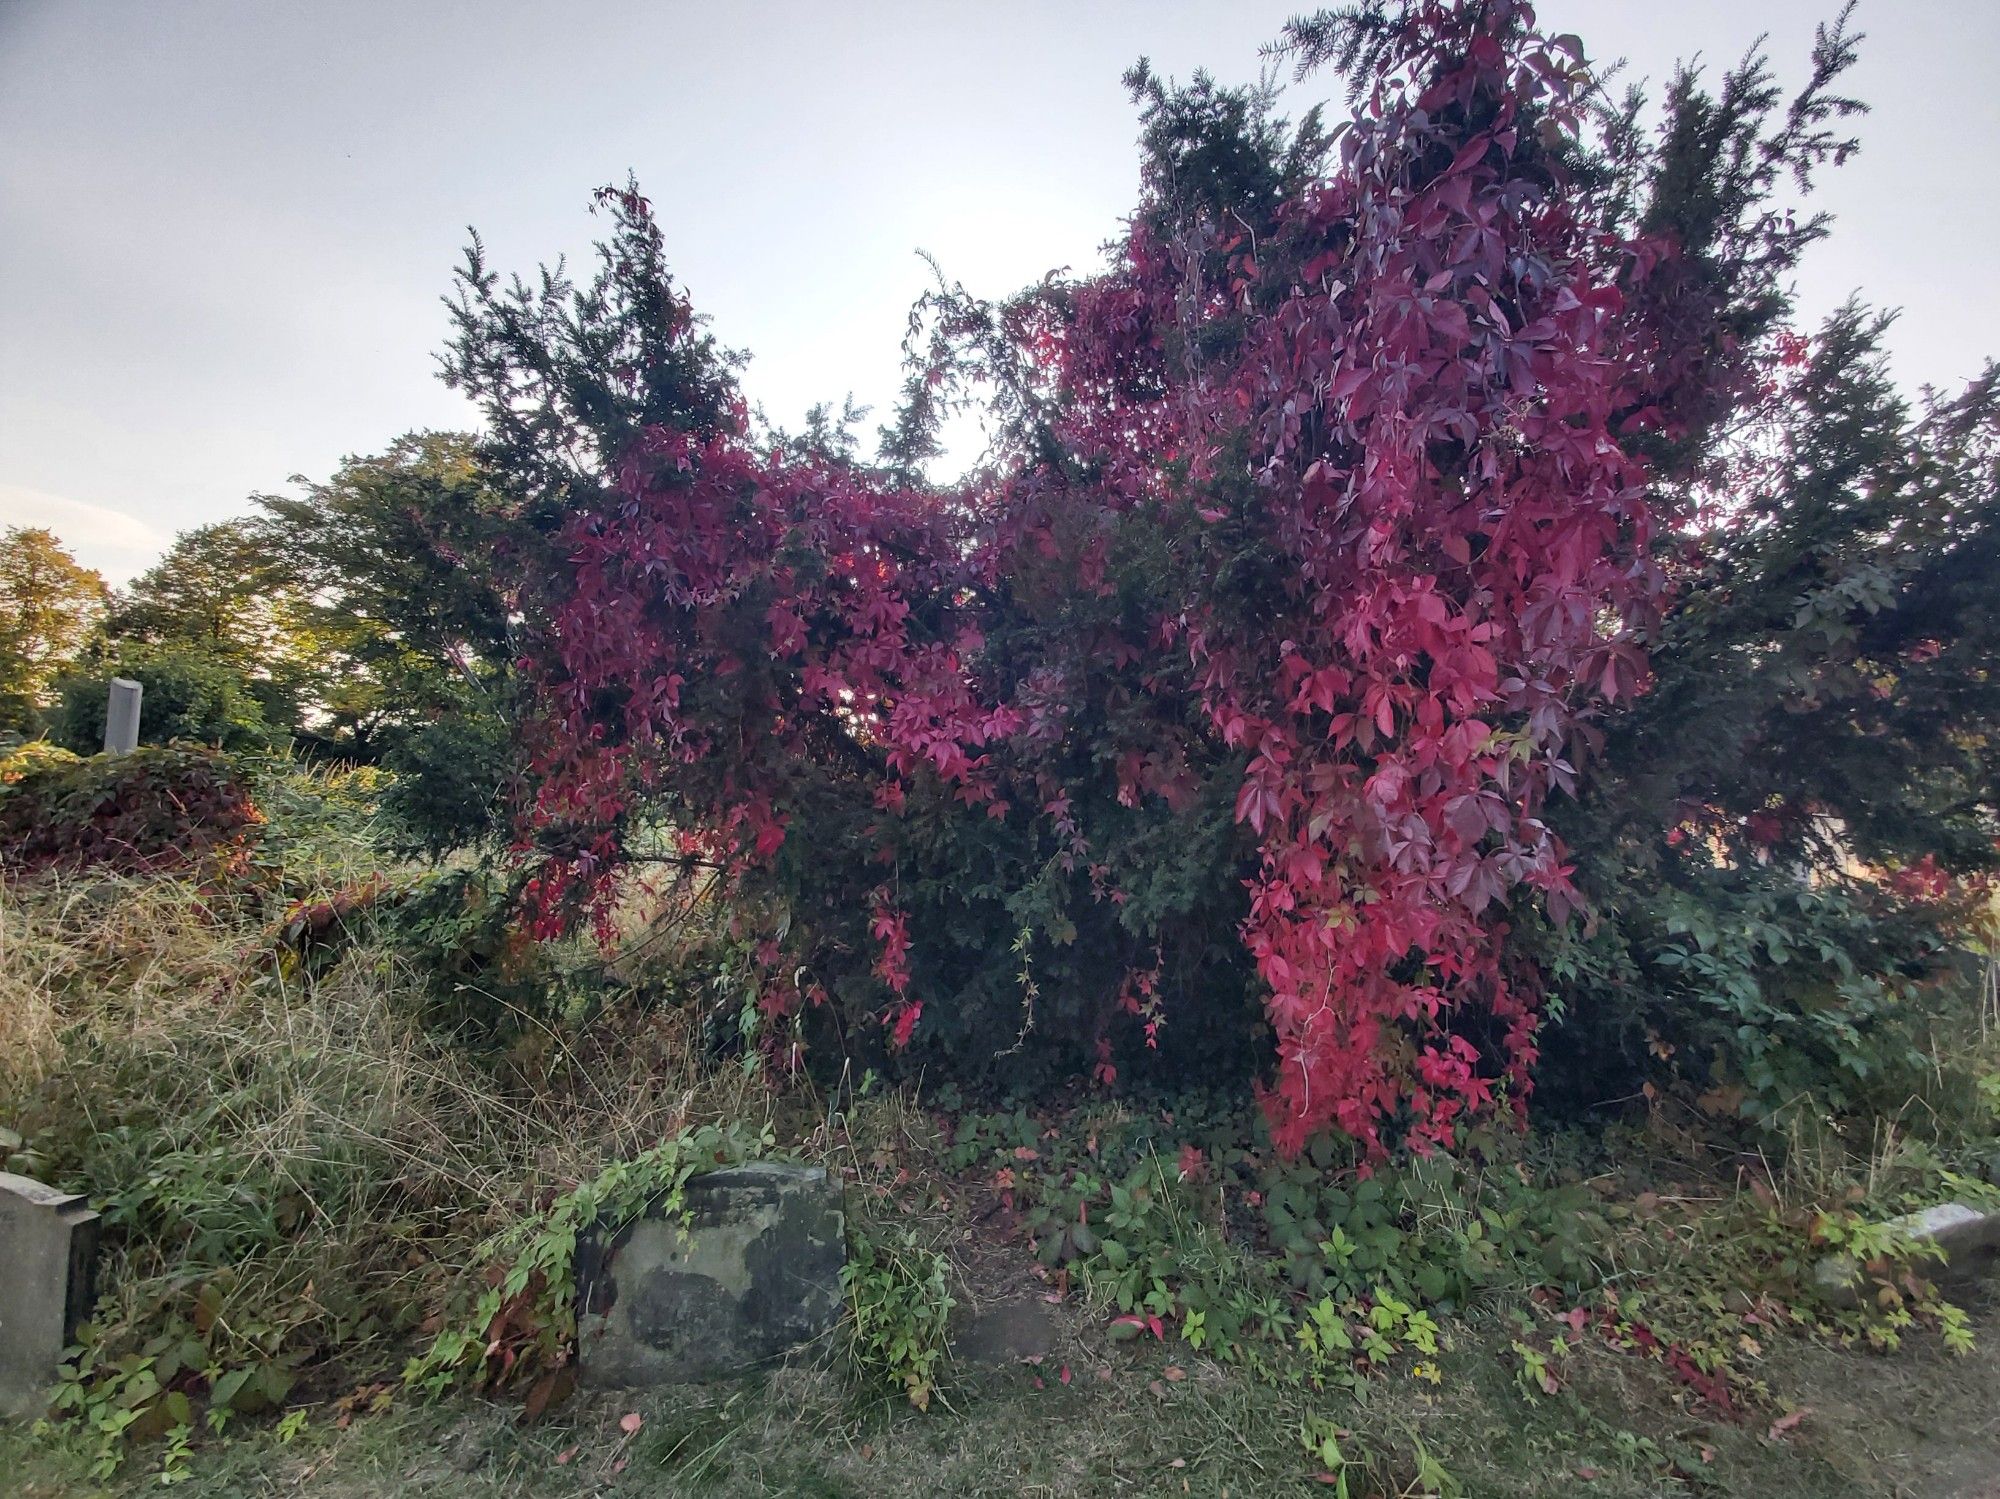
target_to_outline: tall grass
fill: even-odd
[[[737,1068],[702,1067],[691,1016],[618,1005],[579,1024],[518,1016],[508,1043],[475,1050],[427,1029],[424,972],[363,925],[321,966],[293,962],[276,939],[289,898],[316,899],[382,868],[363,808],[341,805],[325,781],[297,776],[286,785],[280,838],[261,857],[284,864],[279,879],[220,893],[189,878],[75,874],[0,882],[0,1122],[23,1140],[0,1164],[89,1196],[104,1212],[108,1248],[99,1321],[105,1346],[139,1348],[166,1330],[197,1326],[212,1363],[277,1358],[304,1377],[357,1378],[392,1369],[424,1320],[462,1292],[480,1241],[570,1184],[695,1122],[762,1111],[761,1085]]]

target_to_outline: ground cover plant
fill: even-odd
[[[1516,0],[1358,4],[1293,23],[1272,61],[1346,90],[1338,117],[1281,118],[1274,91],[1134,71],[1142,198],[1102,267],[990,303],[943,278],[911,314],[909,384],[868,459],[853,408],[774,432],[680,285],[640,185],[605,188],[596,272],[502,282],[476,240],[459,275],[445,373],[484,413],[478,435],[418,434],[244,520],[195,532],[111,605],[63,670],[38,654],[10,711],[84,752],[107,674],[152,671],[176,740],[111,760],[27,741],[0,764],[0,1166],[91,1195],[106,1212],[107,1284],[42,1427],[0,1438],[33,1493],[185,1482],[207,1491],[1116,1493],[1969,1493],[1992,1464],[1990,1304],[1884,1224],[1935,1201],[2000,1202],[2000,1038],[1995,1035],[1997,380],[1907,400],[1880,354],[1885,318],[1855,302],[1812,331],[1794,326],[1787,278],[1828,226],[1804,200],[1853,148],[1849,16],[1821,28],[1795,96],[1756,53],[1717,77],[1686,69],[1651,107]],[[670,1398],[577,1393],[573,1254],[586,1225],[676,1204],[692,1173],[757,1154],[826,1164],[849,1188],[848,1326],[771,1372]],[[992,449],[966,479],[933,481],[941,421],[983,409]],[[1851,1304],[1813,1279],[1832,1252],[1862,1267]],[[64,573],[70,636],[100,600]],[[982,1362],[995,1315],[1025,1340]],[[1956,1415],[1927,1430],[1918,1390]]]

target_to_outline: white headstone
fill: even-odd
[[[143,690],[142,684],[125,678],[113,678],[110,683],[105,723],[104,752],[110,754],[127,753],[135,749],[138,741]]]

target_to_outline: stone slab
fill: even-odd
[[[988,1305],[969,1318],[953,1340],[953,1353],[958,1357],[976,1365],[1003,1366],[1044,1357],[1054,1351],[1056,1324],[1047,1307],[1029,1302],[1011,1301]]]
[[[1886,1225],[1914,1243],[1932,1243],[1946,1255],[1943,1263],[1926,1257],[1916,1263],[1917,1272],[1936,1281],[1960,1280],[1988,1271],[1996,1251],[2000,1251],[2000,1212],[1987,1212],[1956,1202],[1941,1204],[1889,1220]],[[1833,1255],[1821,1260],[1815,1268],[1813,1285],[1823,1298],[1837,1305],[1856,1306],[1867,1282],[1861,1266],[1849,1255]]]
[[[821,1168],[775,1163],[753,1163],[696,1176],[684,1189],[688,1226],[648,1214],[609,1236],[587,1235],[579,1242],[576,1260],[579,1374],[586,1386],[618,1387],[689,1382],[746,1372],[834,1329],[846,1307],[839,1275],[847,1257],[840,1185]]]
[[[41,1414],[62,1357],[91,1308],[99,1218],[78,1196],[61,1193],[30,1178],[0,1171],[0,1415]]]

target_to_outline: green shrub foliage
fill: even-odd
[[[274,738],[254,685],[238,665],[191,649],[139,647],[115,654],[109,664],[71,671],[56,683],[58,702],[50,738],[78,754],[92,754],[102,749],[110,681],[117,676],[139,682],[143,689],[139,743],[156,747],[187,742],[231,751],[268,746]]]
[[[262,819],[240,774],[223,754],[193,749],[144,747],[127,755],[94,757],[32,770],[0,788],[0,860],[15,871],[102,866],[121,871],[151,870],[183,865],[232,846]]]

